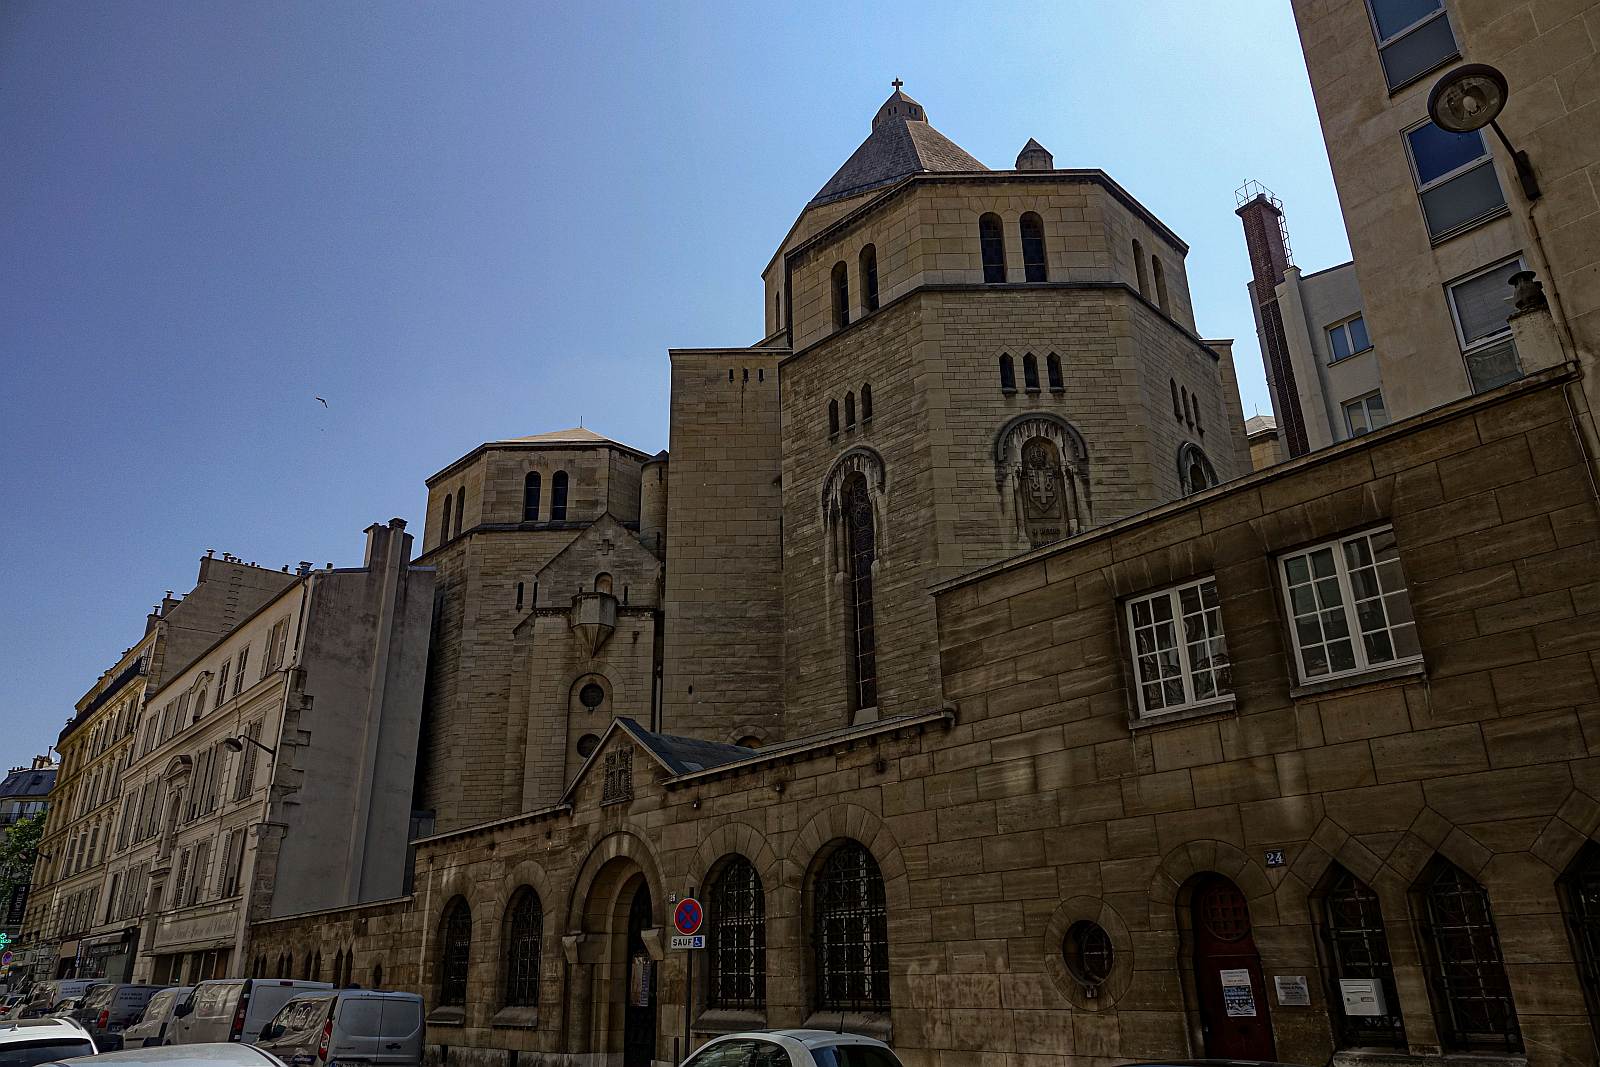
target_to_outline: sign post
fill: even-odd
[[[705,945],[705,936],[699,932],[704,919],[704,912],[700,903],[695,897],[695,890],[692,886],[689,893],[676,904],[673,916],[674,926],[678,933],[671,937],[671,948],[676,949],[703,949]],[[686,1052],[692,1049],[693,962],[694,956],[692,952],[686,957],[686,984],[684,996],[684,1047]]]

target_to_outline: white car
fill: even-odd
[[[756,1031],[725,1035],[715,1039],[696,1051],[682,1067],[902,1067],[889,1045],[875,1039],[847,1033],[810,1029]]]
[[[258,1067],[286,1067],[283,1061],[251,1045],[237,1042],[218,1042],[131,1049],[88,1058],[65,1060],[44,1067],[147,1067]]]
[[[94,1056],[97,1051],[94,1041],[85,1029],[73,1019],[35,1018],[31,1019],[0,1022],[0,1067],[27,1067],[68,1058]]]

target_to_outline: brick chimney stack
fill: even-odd
[[[1292,261],[1281,204],[1269,191],[1255,182],[1247,182],[1236,194],[1237,214],[1242,220],[1252,272],[1249,288],[1257,319],[1266,374],[1280,431],[1291,458],[1305,454],[1309,450],[1304,418],[1299,406],[1297,388],[1276,291]]]

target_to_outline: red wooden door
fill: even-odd
[[[1235,883],[1219,875],[1208,875],[1196,886],[1192,895],[1192,927],[1194,935],[1194,968],[1207,1057],[1275,1061],[1275,1049],[1260,958],[1253,939],[1247,901]]]

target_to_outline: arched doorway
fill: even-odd
[[[657,966],[650,954],[644,939],[644,932],[652,927],[652,900],[648,884],[641,879],[633,895],[628,918],[626,965],[627,970],[624,988],[624,1018],[623,1067],[649,1067],[655,1055],[658,1011]]]
[[[1267,1061],[1277,1059],[1260,957],[1254,940],[1247,900],[1236,884],[1222,875],[1209,873],[1196,876],[1190,895],[1190,915],[1193,940],[1194,979],[1207,1057]]]

